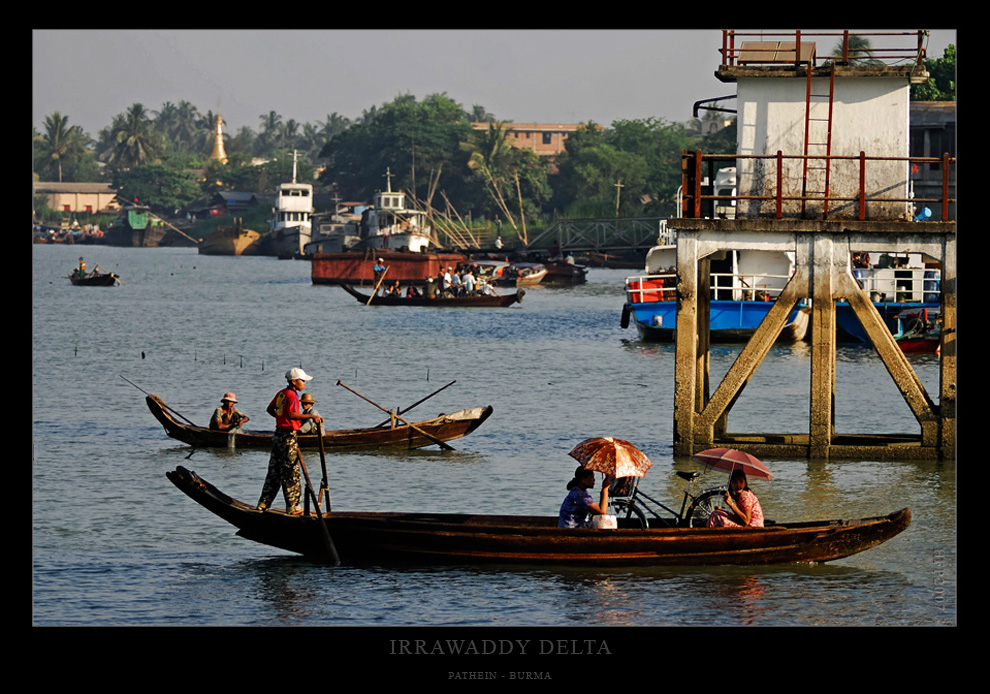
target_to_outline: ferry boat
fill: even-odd
[[[730,250],[711,257],[710,339],[714,342],[735,342],[748,340],[771,309],[776,298],[795,271],[795,256],[793,252],[746,250]],[[676,293],[676,245],[673,232],[668,230],[665,223],[661,225],[660,243],[647,253],[644,275],[628,277],[625,283],[626,296],[621,323],[624,329],[633,321],[641,340],[647,342],[673,341],[675,333],[677,308]],[[777,341],[796,342],[805,338],[810,318],[810,306],[802,305],[793,311]]]
[[[312,217],[314,213],[314,188],[312,184],[297,182],[297,153],[294,151],[292,182],[280,184],[276,190],[275,199],[268,237],[268,241],[272,246],[274,254],[280,258],[292,258],[303,255],[305,246],[312,240]]]

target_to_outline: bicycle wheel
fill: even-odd
[[[627,500],[614,500],[609,503],[609,512],[614,513],[619,520],[628,519],[634,519],[632,525],[638,523],[640,527],[644,529],[648,527],[646,515],[638,505]]]
[[[685,515],[685,524],[689,527],[705,527],[709,516],[717,509],[727,509],[724,499],[727,490],[724,486],[702,491],[698,496],[694,498]]]

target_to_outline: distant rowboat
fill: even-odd
[[[113,286],[120,283],[120,277],[116,274],[111,272],[101,273],[94,272],[86,275],[85,277],[80,278],[78,270],[74,270],[68,277],[73,285],[78,286]]]

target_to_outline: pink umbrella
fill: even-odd
[[[736,469],[742,469],[748,477],[760,479],[771,480],[773,476],[767,467],[757,458],[745,452],[735,449],[722,447],[701,451],[693,456],[693,460],[702,463],[711,468],[731,472]]]
[[[580,442],[569,454],[587,469],[601,472],[616,478],[631,476],[642,477],[653,464],[644,453],[627,441],[610,437],[593,437]]]

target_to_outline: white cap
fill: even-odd
[[[307,374],[303,369],[299,368],[293,368],[286,372],[285,377],[287,381],[291,381],[299,379],[306,381],[312,380],[313,377]]]

